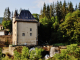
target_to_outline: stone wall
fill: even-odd
[[[1,36],[0,34],[0,44],[3,44],[8,41],[9,44],[12,44],[12,35],[5,35]]]
[[[31,45],[37,45],[38,43],[38,32],[37,23],[27,22],[18,22],[14,23],[13,21],[13,37],[12,40],[13,38],[12,42],[13,40],[13,45],[26,45],[24,44]],[[15,19],[13,19],[14,22]],[[29,30],[32,29],[31,31]]]

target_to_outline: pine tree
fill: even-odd
[[[62,16],[62,2],[60,1],[59,5],[60,11],[59,19],[61,22]]]
[[[62,10],[63,21],[65,17],[65,16],[67,13],[67,8],[66,10],[67,6],[66,8],[67,5],[65,0],[64,1],[62,8],[63,12]]]
[[[51,4],[50,7],[50,19],[52,17],[54,13],[53,14],[53,9]]]
[[[80,11],[80,2],[78,8]]]
[[[49,12],[50,14],[50,8],[48,4],[47,7],[46,13],[45,13],[47,18],[49,19],[50,17]]]
[[[10,20],[11,14],[10,9],[9,11],[9,7],[5,9],[3,20]]]
[[[75,10],[79,9],[77,7],[77,5],[76,3]]]
[[[53,1],[52,8],[52,16],[56,15],[55,14],[55,6]]]
[[[43,17],[47,16],[46,15],[46,4],[44,2],[43,11]]]
[[[58,18],[60,24],[60,20],[62,19],[62,2],[59,3],[57,0],[56,10],[56,14]]]
[[[74,10],[72,2],[71,3],[70,1],[69,6],[68,8],[69,12],[73,12]]]
[[[12,24],[11,17],[11,13],[9,9],[9,7],[5,9],[4,15],[3,19],[2,24],[4,28],[5,29],[9,29],[10,33],[12,30]]]

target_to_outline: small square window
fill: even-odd
[[[22,36],[25,36],[25,33],[22,33]]]
[[[32,31],[32,28],[30,28],[30,31]]]
[[[30,36],[32,36],[32,33],[30,33]]]

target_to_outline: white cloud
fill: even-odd
[[[61,0],[37,0],[35,1],[36,5],[37,8],[41,8],[43,6],[44,2],[47,4],[53,3],[54,1],[54,3],[58,1],[63,1]]]

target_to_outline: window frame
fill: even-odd
[[[25,33],[22,33],[22,36],[25,36]]]
[[[30,28],[30,31],[32,31],[32,28]]]
[[[30,36],[32,36],[32,33],[30,33]]]

